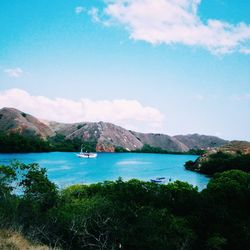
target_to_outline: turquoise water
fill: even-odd
[[[189,155],[159,154],[115,153],[99,153],[97,159],[91,159],[79,158],[73,153],[53,152],[51,153],[40,153],[18,154],[0,154],[0,164],[8,164],[13,160],[17,160],[24,163],[37,163],[42,167],[47,169],[49,179],[54,182],[60,187],[64,187],[70,185],[78,183],[84,183],[86,184],[99,182],[107,180],[115,180],[121,176],[125,181],[134,178],[146,181],[158,177],[166,177],[172,181],[179,180],[187,182],[201,189],[205,188],[209,180],[209,178],[203,175],[193,172],[185,170],[184,163],[189,160],[195,160],[198,156]]]

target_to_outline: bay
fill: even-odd
[[[100,182],[107,180],[117,180],[120,176],[124,181],[135,178],[146,181],[159,177],[165,177],[167,181],[174,181],[178,180],[186,182],[198,187],[200,191],[205,188],[210,178],[195,172],[189,171],[184,168],[184,163],[189,160],[195,160],[198,156],[190,155],[166,154],[123,153],[98,153],[98,157],[94,159],[78,158],[75,153],[69,152],[52,152],[50,153],[38,153],[16,154],[0,154],[0,164],[4,164],[6,165],[15,160],[25,163],[37,163],[42,167],[46,168],[49,179],[55,183],[61,188],[75,184],[88,184]]]

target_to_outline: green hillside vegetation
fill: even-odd
[[[16,133],[12,133],[8,134],[0,133],[0,153],[10,153],[37,152],[47,152],[51,150],[50,144],[42,139],[38,137],[32,136],[23,136]]]
[[[58,134],[45,140],[37,136],[24,136],[17,133],[9,133],[11,134],[0,133],[0,153],[17,153],[40,152],[51,152],[55,151],[64,152],[78,152],[82,146],[84,152],[95,152],[97,142],[93,141],[83,141],[77,138],[67,139],[64,135]],[[192,149],[187,152],[174,152],[165,150],[157,147],[153,147],[147,144],[144,144],[143,148],[133,151],[128,151],[121,147],[116,147],[114,152],[123,152],[146,153],[174,154],[187,154],[200,155],[204,153],[204,150]]]
[[[74,152],[79,151],[82,145],[84,151],[92,152],[96,150],[95,147],[97,143],[91,142],[84,142],[79,139],[74,139],[70,140],[65,138],[65,136],[59,134],[46,140],[44,140],[37,136],[23,136],[16,133],[12,133],[8,134],[0,133],[0,153],[16,153],[39,152],[50,152],[54,151],[69,152]]]
[[[11,166],[0,166],[0,227],[4,230],[10,230],[22,229],[22,233],[28,238],[52,247],[56,246],[65,249],[100,249],[113,250],[117,249],[138,250],[167,250],[186,249],[199,250],[238,249],[245,250],[250,249],[250,174],[239,170],[234,170],[215,175],[206,188],[200,192],[194,187],[186,183],[178,181],[165,185],[159,185],[152,183],[133,180],[126,182],[120,179],[114,182],[109,181],[90,185],[76,185],[60,190],[48,179],[45,169],[40,168],[37,164],[26,165],[14,162]]]
[[[118,153],[124,152],[141,153],[147,153],[164,154],[184,154],[197,155],[201,155],[205,153],[205,150],[197,149],[192,149],[186,152],[175,152],[166,150],[158,147],[154,147],[150,145],[146,144],[140,149],[134,150],[133,151],[129,151],[121,147],[117,147],[115,148],[115,152],[120,152]]]
[[[83,151],[94,152],[96,151],[96,142],[89,142],[83,141],[79,139],[75,138],[71,140],[70,139],[66,139],[64,135],[57,134],[56,136],[49,138],[48,142],[49,142],[51,147],[50,150],[51,151],[70,152],[74,152],[79,151],[82,146]]]
[[[246,172],[250,172],[250,154],[241,154],[239,151],[237,154],[233,154],[221,152],[217,152],[217,153],[209,155],[205,160],[199,159],[195,162],[191,161],[187,161],[185,165],[186,169],[196,171],[205,174],[209,175],[213,175],[216,173],[220,173],[229,170],[241,170]]]

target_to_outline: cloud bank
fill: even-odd
[[[103,121],[110,122],[124,127],[128,129],[132,129],[147,132],[162,128],[164,117],[160,111],[152,107],[144,106],[136,100],[107,100],[95,101],[88,99],[82,99],[77,101],[61,98],[56,98],[52,99],[44,96],[34,96],[23,90],[19,89],[12,89],[0,92],[0,108],[7,107],[13,107],[33,115],[42,119],[50,120],[68,123],[88,121],[96,121],[94,122]]]
[[[222,54],[236,52],[249,54],[250,46],[250,25],[243,22],[237,24],[233,24],[215,19],[209,19],[205,21],[201,20],[197,11],[202,0],[105,0],[106,4],[100,15],[103,20],[103,23],[107,24],[107,20],[112,24],[121,24],[129,31],[131,39],[145,41],[152,44],[183,44],[189,46],[195,46],[204,48],[215,54]],[[97,13],[95,11],[95,19]]]

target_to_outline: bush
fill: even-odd
[[[218,152],[218,153],[211,155],[207,161],[201,164],[200,172],[205,173],[203,174],[213,175],[213,174],[222,172],[235,169],[241,170],[246,172],[250,172],[250,154],[246,155],[235,155]]]

